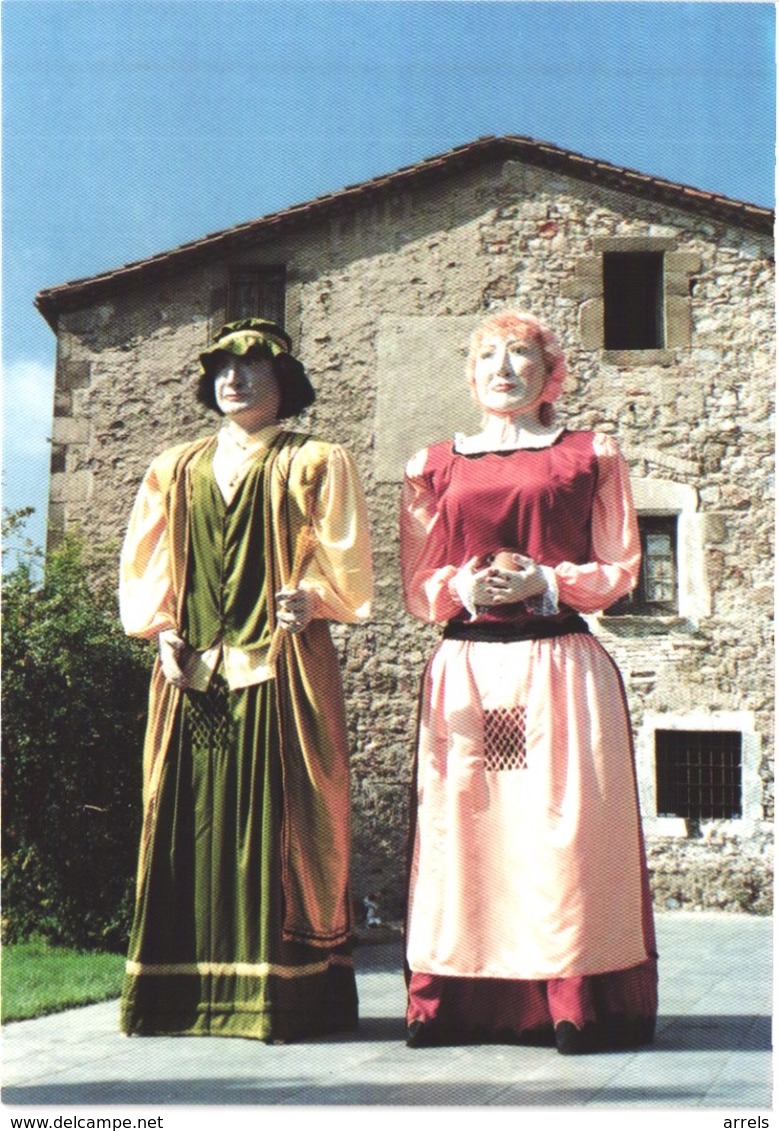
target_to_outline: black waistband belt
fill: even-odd
[[[513,622],[450,622],[444,627],[443,638],[479,642],[511,642],[551,638],[571,634],[588,634],[590,630],[582,617],[575,614],[561,619],[546,617],[533,618],[529,620]]]

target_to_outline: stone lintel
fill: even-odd
[[[666,468],[690,476],[700,476],[701,472],[699,464],[692,461],[682,459],[661,449],[649,448],[643,448],[640,455],[649,463],[662,468]]]
[[[666,514],[695,513],[698,501],[697,491],[689,485],[663,479],[643,477],[632,477],[631,481],[635,505],[638,512],[646,514]]]
[[[676,238],[670,237],[631,236],[619,236],[615,237],[594,237],[593,242],[593,250],[600,253],[607,252],[670,252],[675,250],[677,245]]]

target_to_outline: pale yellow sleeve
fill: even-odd
[[[151,637],[166,629],[176,628],[175,602],[171,577],[164,499],[154,463],[145,476],[138,493],[131,515],[120,558],[119,600],[121,620],[126,633],[131,636]]]
[[[315,591],[318,597],[317,617],[348,623],[364,621],[370,617],[373,592],[373,578],[367,509],[355,466],[349,454],[337,444],[328,449],[326,467],[319,483],[313,506],[312,523],[316,539],[315,550],[301,577],[300,587]]]

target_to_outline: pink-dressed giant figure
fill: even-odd
[[[637,797],[630,725],[624,689],[617,667],[580,615],[603,610],[636,586],[640,546],[626,463],[611,437],[556,424],[552,405],[561,391],[566,367],[557,339],[537,318],[519,311],[488,316],[472,337],[468,366],[470,390],[483,411],[482,431],[435,444],[417,454],[406,467],[401,524],[404,594],[409,613],[445,628],[423,674],[415,777],[407,939],[408,988],[407,1043],[413,1047],[481,1040],[554,1044],[564,1054],[640,1045],[652,1041],[657,1008],[657,974],[654,931]]]

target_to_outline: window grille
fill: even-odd
[[[664,309],[664,256],[662,252],[603,252],[604,345],[607,350],[652,350],[665,348]]]
[[[642,558],[638,583],[635,589],[606,610],[607,615],[672,615],[678,612],[677,537],[677,516],[638,515],[638,521]]]
[[[229,303],[229,321],[253,317],[266,318],[284,327],[285,316],[286,270],[283,265],[246,268],[236,268],[230,272]]]
[[[655,733],[655,760],[658,816],[670,816],[699,819],[738,819],[742,814],[742,737],[739,731],[686,731],[657,729]]]

